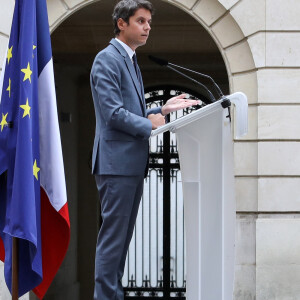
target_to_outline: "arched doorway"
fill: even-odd
[[[68,255],[48,294],[46,299],[56,299],[56,291],[62,287],[70,287],[64,299],[92,299],[93,275],[94,251],[97,232],[99,225],[99,210],[97,194],[93,177],[90,173],[90,157],[94,132],[94,114],[89,85],[89,72],[94,58],[97,52],[106,46],[113,34],[110,17],[115,1],[103,0],[91,4],[79,10],[63,22],[52,34],[52,41],[55,71],[58,103],[63,148],[67,181],[68,195],[72,228],[72,238]],[[229,93],[229,83],[225,63],[216,44],[202,25],[184,11],[163,1],[153,0],[156,11],[153,21],[151,36],[148,44],[137,51],[139,62],[141,67],[146,88],[159,84],[176,84],[201,94],[201,89],[188,81],[167,70],[160,69],[148,60],[147,56],[151,54],[163,57],[177,64],[211,75],[221,87],[224,93]]]

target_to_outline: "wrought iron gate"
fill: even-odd
[[[133,237],[128,252],[124,275],[122,282],[125,293],[125,299],[185,299],[186,272],[185,267],[185,249],[183,209],[183,200],[181,186],[181,176],[175,135],[167,132],[151,139],[150,146],[149,174],[145,181],[144,191]],[[161,86],[144,91],[148,108],[162,105],[170,98],[185,92],[192,98],[204,101],[198,108],[204,106],[208,101],[201,95],[185,88],[170,86]],[[169,115],[169,122],[188,113],[197,108],[183,110]]]

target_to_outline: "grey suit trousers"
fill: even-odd
[[[95,279],[94,300],[123,300],[124,296],[121,281],[123,275],[127,252],[133,232],[140,202],[142,196],[144,179],[143,175],[138,176],[95,175],[97,187],[99,192],[101,206],[102,224],[98,236],[96,248],[95,269]]]

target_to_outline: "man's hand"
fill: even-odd
[[[181,95],[173,97],[174,98],[169,99],[166,103],[162,108],[162,113],[164,116],[172,112],[182,109],[202,103],[198,100],[185,99],[185,97],[188,95],[184,94],[181,94]]]
[[[148,119],[151,121],[152,125],[152,129],[156,129],[160,126],[164,125],[165,123],[165,119],[163,115],[161,114],[150,114],[149,116],[148,114]]]

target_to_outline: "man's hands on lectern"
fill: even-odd
[[[150,120],[152,124],[152,128],[153,130],[156,129],[160,126],[164,125],[165,123],[165,117],[161,114],[150,114],[149,116],[148,114],[148,119]]]
[[[176,96],[168,100],[164,106],[162,108],[162,113],[164,116],[172,112],[189,107],[200,104],[202,102],[198,100],[186,99],[187,94],[182,94],[177,96]]]
[[[202,102],[198,100],[186,99],[187,94],[182,94],[177,96],[176,96],[168,100],[164,106],[162,108],[162,114],[152,114],[148,115],[148,119],[151,121],[152,125],[152,129],[156,129],[160,126],[164,125],[165,123],[165,116],[170,113],[175,111],[189,107],[200,104]]]

